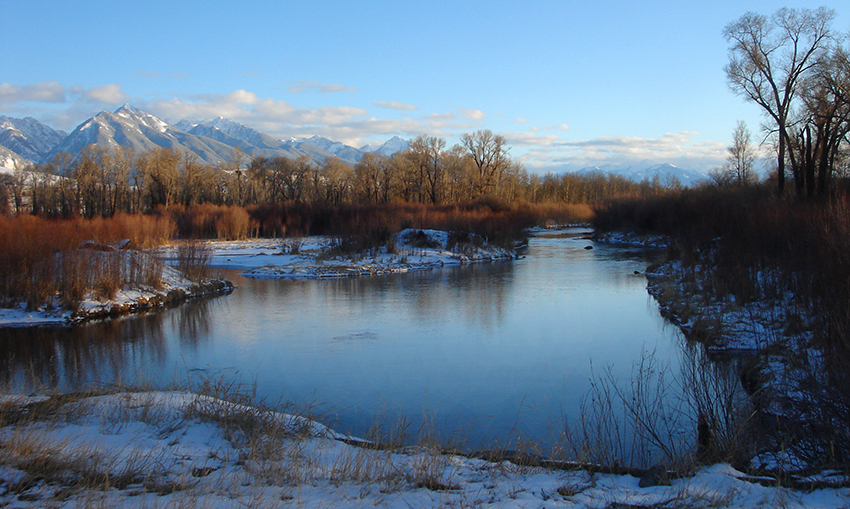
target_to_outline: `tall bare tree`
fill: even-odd
[[[508,154],[508,149],[505,138],[500,135],[495,135],[489,130],[480,130],[473,133],[464,134],[462,138],[462,144],[466,149],[473,162],[476,171],[474,184],[478,195],[488,194],[501,184],[504,174],[510,167],[512,162]]]
[[[801,109],[800,122],[802,126],[799,131],[797,146],[799,157],[798,163],[803,169],[797,173],[803,173],[808,196],[814,196],[816,190],[819,195],[825,195],[838,159],[841,146],[847,142],[847,136],[850,131],[850,61],[846,50],[837,45],[830,53],[820,60],[815,70],[808,76],[801,94],[804,105]]]
[[[725,68],[728,82],[733,91],[758,104],[772,121],[778,140],[778,188],[780,193],[784,191],[786,154],[791,158],[792,170],[795,166],[792,152],[786,153],[790,140],[789,119],[801,79],[816,63],[822,55],[832,38],[830,25],[835,16],[835,11],[824,8],[815,10],[782,8],[769,17],[750,12],[725,27],[723,35],[730,44],[729,53],[730,61]]]
[[[755,150],[751,142],[751,135],[744,121],[739,120],[733,133],[732,145],[727,146],[727,153],[726,164],[722,167],[711,172],[710,176],[716,184],[723,186],[732,185],[747,185],[755,182],[756,176],[753,168],[755,160]]]

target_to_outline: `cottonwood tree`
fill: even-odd
[[[319,168],[314,177],[314,184],[316,195],[322,201],[331,205],[337,205],[349,201],[350,195],[354,180],[354,172],[353,168],[338,157],[334,156],[326,158],[321,168]]]
[[[390,184],[389,177],[391,175],[389,158],[382,154],[371,152],[367,152],[362,157],[360,161],[354,166],[355,181],[355,192],[359,200],[366,203],[379,203],[388,201]]]
[[[841,147],[847,140],[847,136],[850,131],[850,64],[847,53],[842,47],[836,46],[829,54],[819,61],[818,65],[808,77],[802,90],[801,97],[804,105],[801,111],[795,147],[798,153],[797,164],[802,168],[794,174],[802,174],[807,193],[809,197],[814,196],[816,190],[819,195],[825,195],[834,169],[838,161]]]
[[[755,160],[755,149],[751,142],[751,135],[744,121],[739,120],[733,133],[732,145],[727,146],[727,153],[726,164],[716,170],[710,172],[710,176],[714,183],[721,186],[727,186],[734,185],[741,186],[754,183],[757,179],[753,168]]]
[[[474,184],[477,195],[481,196],[491,192],[502,183],[502,179],[505,173],[510,167],[512,162],[508,154],[508,149],[505,138],[500,135],[495,135],[489,130],[480,130],[473,133],[464,134],[462,138],[462,145],[467,151],[474,164]]]
[[[159,205],[168,206],[174,202],[177,195],[180,176],[179,168],[180,154],[171,148],[158,148],[138,156],[136,173],[137,183],[141,192],[141,205],[146,208],[151,209]]]
[[[420,135],[409,143],[408,151],[418,182],[418,187],[420,191],[420,201],[427,201],[433,204],[439,203],[442,197],[444,176],[443,161],[443,153],[446,143],[444,139],[432,136]]]
[[[729,53],[730,61],[725,67],[727,80],[732,90],[759,105],[773,122],[772,128],[777,136],[778,191],[783,193],[785,185],[785,167],[786,155],[791,159],[792,168],[796,168],[793,152],[786,153],[790,140],[789,121],[794,101],[803,76],[813,68],[832,40],[831,25],[836,13],[823,7],[816,10],[782,8],[769,17],[750,12],[725,27],[723,35],[730,44]]]

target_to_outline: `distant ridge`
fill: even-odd
[[[128,147],[139,153],[159,148],[169,148],[196,155],[200,162],[213,165],[230,162],[234,150],[238,147],[246,154],[254,156],[297,158],[307,156],[314,164],[322,164],[328,157],[337,157],[351,164],[356,164],[368,150],[353,147],[318,136],[305,139],[292,139],[284,141],[223,117],[207,120],[184,119],[173,125],[126,103],[113,112],[104,110],[77,126],[70,134],[55,130],[31,118],[22,119],[0,116],[0,168],[10,170],[17,166],[48,162],[60,152],[67,152],[77,157],[86,146],[93,145],[105,150],[111,150],[119,146]],[[407,142],[396,136],[376,147],[374,151],[389,155],[407,147]]]
[[[683,168],[667,163],[659,163],[649,160],[645,160],[635,163],[627,163],[615,165],[605,165],[582,168],[574,173],[585,175],[595,173],[617,175],[636,182],[658,178],[662,184],[672,178],[676,179],[685,187],[695,186],[704,181],[709,177],[703,172],[695,169]]]

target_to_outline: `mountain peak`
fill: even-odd
[[[135,113],[140,113],[142,112],[128,103],[124,103],[123,105],[114,111],[114,113],[119,114],[122,112]]]

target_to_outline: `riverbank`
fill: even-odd
[[[512,260],[516,258],[516,250],[493,246],[482,236],[437,230],[406,229],[391,237],[385,244],[370,248],[353,248],[345,238],[323,236],[283,239],[259,239],[240,241],[210,241],[199,243],[210,269],[227,269],[240,270],[242,276],[269,279],[327,279],[372,276],[434,269],[447,266]],[[19,327],[53,325],[65,325],[154,309],[189,299],[231,292],[233,288],[231,283],[220,279],[206,278],[200,282],[193,282],[171,265],[179,265],[179,250],[177,246],[163,249],[162,255],[169,264],[164,265],[160,284],[155,288],[148,285],[127,286],[118,290],[112,298],[104,299],[89,291],[74,312],[58,304],[29,311],[24,303],[11,308],[0,308],[0,327]]]
[[[365,248],[355,248],[348,240],[335,237],[322,236],[282,239],[266,239],[247,241],[214,241],[206,244],[211,251],[210,267],[240,270],[243,276],[255,278],[278,279],[317,279],[373,276],[433,269],[447,266],[511,260],[516,258],[516,250],[497,247],[490,244],[486,238],[473,234],[463,234],[438,230],[406,229],[393,236],[382,245]]]
[[[106,299],[99,297],[92,292],[87,293],[74,311],[63,308],[59,302],[39,309],[29,310],[24,302],[12,308],[0,308],[0,327],[63,326],[81,323],[86,321],[142,312],[176,304],[183,301],[220,294],[226,294],[233,290],[233,285],[229,281],[213,278],[206,278],[199,282],[191,281],[175,268],[166,265],[162,269],[162,275],[157,287],[142,284],[123,287],[117,290],[112,298]]]
[[[784,289],[778,271],[763,270],[753,275],[753,285],[760,292],[743,298],[723,289],[724,277],[718,275],[714,251],[710,249],[684,260],[677,253],[676,244],[666,237],[615,232],[598,235],[599,241],[631,245],[664,246],[671,250],[646,269],[647,291],[658,301],[661,314],[680,329],[688,340],[698,342],[709,357],[723,363],[733,362],[743,390],[749,395],[747,408],[726,408],[726,422],[712,425],[727,428],[712,433],[729,435],[731,428],[735,428],[738,452],[749,455],[747,468],[790,477],[815,471],[834,468],[824,456],[816,452],[822,445],[817,443],[830,440],[827,429],[820,428],[821,437],[803,431],[824,417],[814,407],[839,403],[827,373],[823,351],[815,345],[816,320],[801,306],[793,293]]]
[[[774,480],[753,479],[725,464],[709,466],[662,484],[644,487],[638,477],[575,470],[522,466],[506,461],[490,461],[445,453],[425,443],[410,447],[378,447],[354,437],[341,435],[303,415],[295,415],[186,392],[121,392],[106,394],[3,398],[0,410],[5,425],[0,431],[0,503],[5,507],[302,507],[374,507],[397,508],[420,507],[535,508],[567,507],[592,508],[707,507],[844,507],[850,492],[847,488],[827,488],[804,491],[762,486]]]

